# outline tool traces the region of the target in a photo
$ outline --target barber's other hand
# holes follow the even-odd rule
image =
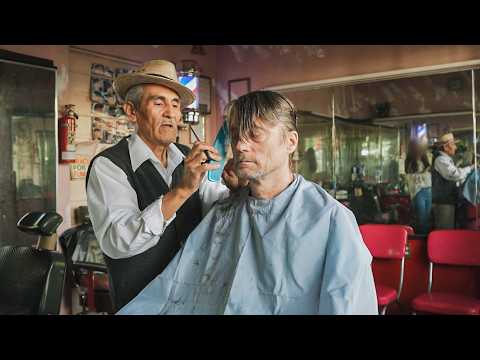
[[[234,164],[233,159],[230,159],[226,164],[223,171],[222,176],[223,179],[226,185],[230,190],[231,191],[235,191],[241,187],[244,187],[248,185],[248,180],[243,179],[239,179],[234,170]]]
[[[203,142],[197,142],[194,143],[192,150],[184,160],[184,174],[178,188],[184,191],[189,195],[190,195],[197,191],[204,176],[207,171],[217,169],[220,167],[220,163],[206,163],[207,157],[204,152],[204,149],[208,151],[210,156],[213,160],[220,161],[221,157],[215,148]]]

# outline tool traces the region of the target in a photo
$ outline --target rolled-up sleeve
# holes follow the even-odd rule
[[[156,245],[167,226],[175,219],[175,214],[166,222],[161,211],[162,196],[142,211],[139,210],[136,192],[129,183],[125,173],[108,159],[104,157],[99,157],[93,162],[87,188],[87,202],[93,227],[101,249],[108,256],[116,259],[130,257],[143,252]]]

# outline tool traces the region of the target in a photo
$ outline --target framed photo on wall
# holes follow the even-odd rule
[[[251,91],[251,82],[250,78],[240,78],[242,79],[237,79],[229,80],[228,83],[228,100],[229,102]]]

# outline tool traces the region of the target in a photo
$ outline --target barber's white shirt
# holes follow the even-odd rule
[[[96,159],[92,165],[87,188],[87,203],[93,227],[101,249],[105,254],[114,259],[130,257],[141,253],[155,246],[166,228],[175,219],[176,214],[166,221],[161,211],[163,195],[142,211],[139,210],[136,193],[128,181],[125,173],[109,159],[101,156]],[[166,169],[152,151],[138,135],[134,134],[127,139],[132,167],[134,171],[147,160],[151,162],[171,189],[172,175],[176,167],[183,161],[184,155],[173,143],[168,146],[168,163]],[[222,182],[210,182],[205,175],[198,190],[202,204],[202,216],[206,215],[215,201],[228,197],[230,191]]]
[[[458,186],[462,184],[465,180],[468,175],[474,167],[474,165],[460,168],[456,166],[454,162],[452,157],[445,153],[440,150],[440,155],[435,159],[434,166],[435,170],[439,172],[441,176],[447,180],[456,182]]]

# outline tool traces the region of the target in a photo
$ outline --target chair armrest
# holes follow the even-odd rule
[[[108,271],[106,265],[99,264],[95,263],[83,262],[75,262],[73,265],[75,269],[84,269],[90,271],[95,271],[99,272],[108,273]]]

